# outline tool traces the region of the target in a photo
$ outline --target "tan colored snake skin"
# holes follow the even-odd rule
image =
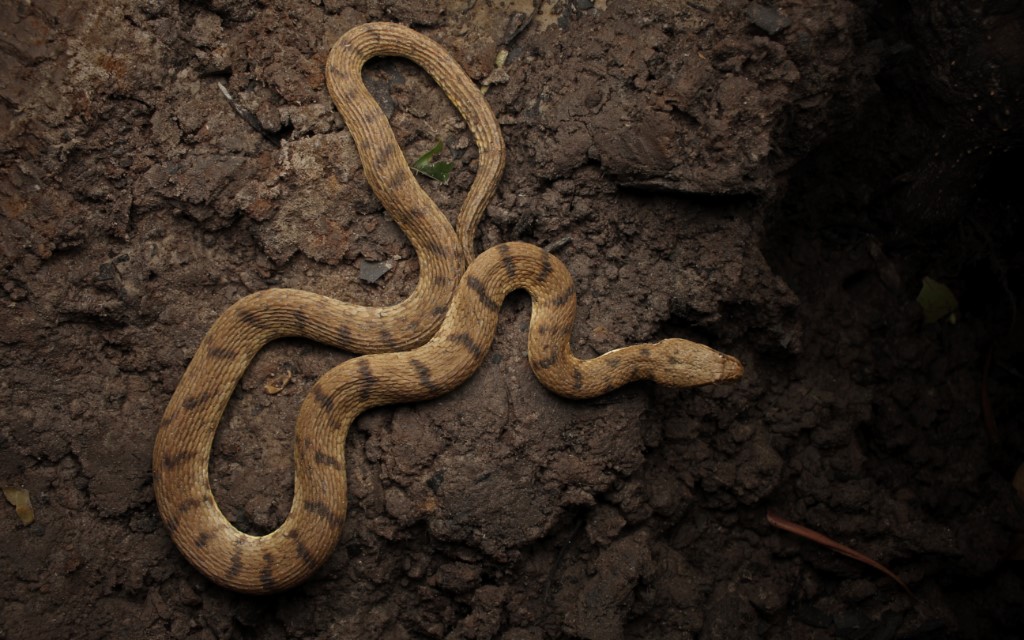
[[[245,296],[221,315],[201,342],[162,418],[154,451],[154,487],[159,508],[164,517],[180,503],[179,486],[195,483],[209,491],[206,467],[189,477],[163,474],[190,444],[188,438],[212,438],[235,387],[256,353],[271,340],[289,336],[304,337],[358,354],[407,349],[426,342],[440,324],[466,263],[472,258],[475,228],[495,191],[504,165],[504,145],[498,125],[483,95],[446,51],[432,40],[398,24],[376,23],[355,27],[339,39],[330,52],[326,66],[327,87],[354,140],[370,186],[416,249],[419,265],[419,282],[413,294],[401,303],[387,308],[362,307],[305,291],[289,289],[269,289]],[[430,74],[467,121],[478,149],[478,174],[457,216],[458,234],[414,178],[386,118],[360,79],[364,62],[375,56],[400,56],[412,60]]]
[[[526,289],[533,298],[528,353],[532,369],[546,387],[569,398],[590,398],[635,380],[647,379],[679,388],[735,379],[743,373],[740,362],[702,345],[677,339],[623,348],[585,362],[574,357],[568,347],[576,307],[571,277],[561,261],[533,245],[509,242],[489,250],[470,264],[449,304],[450,292],[440,285],[436,300],[426,299],[427,283],[452,277],[463,252],[452,241],[440,246],[437,236],[455,237],[433,206],[398,202],[394,191],[410,194],[411,201],[430,200],[413,183],[399,151],[382,115],[367,116],[364,112],[379,111],[375,103],[342,114],[357,141],[368,179],[394,216],[409,214],[405,228],[421,257],[421,284],[405,305],[417,297],[422,317],[409,313],[394,321],[394,309],[362,309],[296,290],[256,293],[233,306],[211,328],[190,364],[161,421],[154,449],[154,489],[160,512],[175,543],[194,566],[221,586],[252,594],[284,590],[305,580],[328,558],[340,536],[347,508],[344,444],[351,421],[369,407],[431,399],[458,387],[479,367],[491,345],[501,303],[511,290]],[[408,349],[417,338],[395,336],[422,335],[433,317],[444,317],[440,328],[429,342],[417,349],[357,357],[329,371],[314,386],[300,408],[296,429],[294,494],[291,509],[282,527],[263,537],[240,532],[221,514],[210,488],[208,470],[214,434],[233,389],[255,351],[275,336],[300,335],[358,352]],[[408,30],[391,25],[366,25],[346,34],[332,50],[328,63],[328,83],[336,102],[372,100],[358,81],[358,70],[367,57],[385,53],[410,57],[438,79],[439,62],[420,60],[422,46],[447,59],[439,47]],[[482,177],[488,144],[472,123],[480,148]],[[462,245],[470,246],[472,234],[459,218]],[[442,265],[428,273],[431,255]],[[468,118],[460,99],[448,93]],[[355,128],[374,129],[372,136]]]
[[[511,290],[527,289],[533,300],[528,349],[530,365],[544,386],[569,398],[589,398],[603,394],[634,380],[647,379],[672,387],[687,387],[735,379],[743,373],[739,361],[703,345],[679,339],[621,348],[587,361],[573,357],[569,344],[575,311],[575,297],[570,274],[560,261],[536,246],[520,243],[505,243],[487,251],[469,265],[440,329],[428,343],[412,351],[362,356],[345,362],[326,373],[314,386],[300,407],[296,431],[294,495],[291,510],[281,527],[265,536],[250,536],[238,530],[222,515],[211,493],[207,477],[213,430],[193,420],[181,423],[169,442],[169,429],[158,443],[155,472],[166,491],[160,511],[176,543],[194,566],[220,585],[248,593],[266,593],[287,589],[306,579],[328,558],[340,536],[347,509],[344,445],[349,426],[360,413],[375,406],[432,399],[458,387],[478,369],[491,345],[502,300]],[[193,390],[202,402],[202,389]]]
[[[304,337],[354,353],[369,353],[407,349],[423,343],[437,330],[465,265],[474,257],[473,242],[476,227],[496,189],[506,160],[503,140],[492,111],[477,88],[445,50],[429,38],[398,24],[372,23],[352,29],[339,39],[328,56],[326,71],[328,89],[355,142],[367,180],[377,197],[409,238],[418,256],[419,284],[410,298],[388,308],[363,307],[301,290],[269,289],[251,294],[235,303],[218,319],[201,344],[180,386],[201,385],[210,389],[210,406],[225,403],[254,355],[271,340],[292,336]],[[376,56],[404,56],[424,68],[436,81],[469,124],[479,153],[477,176],[457,216],[457,235],[443,214],[416,181],[383,112],[360,79],[364,62]]]

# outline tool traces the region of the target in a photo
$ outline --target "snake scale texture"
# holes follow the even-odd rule
[[[575,359],[569,345],[576,307],[571,276],[561,261],[534,245],[508,242],[488,250],[464,268],[472,253],[474,229],[494,191],[504,164],[504,149],[498,125],[483,97],[454,60],[435,42],[403,26],[377,23],[353,28],[334,45],[327,61],[327,86],[356,143],[368,182],[411,241],[419,256],[420,281],[413,295],[390,308],[361,307],[299,290],[273,289],[246,296],[218,318],[196,351],[160,422],[153,453],[154,491],[159,510],[175,544],[195,567],[221,586],[248,593],[269,593],[290,588],[308,578],[327,559],[338,542],[348,507],[344,447],[352,420],[371,407],[433,399],[460,385],[478,369],[492,344],[501,303],[512,290],[525,289],[533,299],[528,349],[531,368],[545,386],[566,398],[591,398],[641,378],[680,388],[731,380],[743,374],[740,362],[703,345],[677,338],[619,349],[590,360]],[[365,355],[346,361],[321,377],[301,404],[296,426],[294,491],[291,509],[282,526],[265,536],[252,536],[238,530],[223,516],[210,489],[209,462],[214,436],[229,399],[251,359],[269,340],[296,335]],[[387,120],[361,81],[361,68],[369,58],[382,55],[406,57],[424,68],[438,83],[469,124],[479,151],[478,175],[458,216],[456,232],[413,178]]]

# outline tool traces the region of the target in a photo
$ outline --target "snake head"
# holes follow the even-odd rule
[[[656,344],[658,365],[652,369],[652,377],[657,383],[672,387],[683,388],[736,380],[743,375],[743,366],[736,358],[721,353],[705,345],[683,339],[668,339]]]

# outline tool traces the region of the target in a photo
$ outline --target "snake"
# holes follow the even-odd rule
[[[472,259],[475,230],[497,188],[505,162],[505,147],[498,123],[479,89],[446,50],[429,38],[409,28],[394,23],[370,23],[348,30],[332,47],[326,63],[327,88],[352,137],[372,191],[411,242],[418,259],[419,279],[413,294],[390,308],[361,306],[299,289],[273,288],[252,293],[233,304],[217,320],[200,345],[179,386],[209,386],[211,408],[225,403],[255,354],[270,341],[286,337],[303,337],[356,354],[408,349],[426,341],[439,326],[465,265]],[[365,62],[377,56],[405,57],[422,67],[438,84],[468,124],[478,151],[478,172],[458,212],[455,229],[415,179],[385,115],[360,78]]]
[[[409,239],[418,258],[419,278],[413,294],[389,308],[362,306],[300,289],[270,288],[242,297],[219,316],[203,338],[184,372],[158,426],[153,459],[155,496],[160,512],[166,516],[179,502],[177,486],[194,482],[208,488],[206,468],[190,477],[164,474],[167,460],[179,460],[197,432],[211,439],[234,391],[255,355],[272,340],[288,337],[305,338],[352,353],[363,354],[405,350],[422,344],[438,329],[464,268],[472,257],[475,230],[497,188],[505,162],[505,144],[497,122],[483,95],[446,49],[424,35],[396,23],[369,23],[352,28],[339,38],[329,52],[325,67],[327,88],[355,144],[367,181],[377,198]],[[421,67],[436,82],[469,126],[478,152],[476,176],[457,215],[455,229],[414,178],[386,116],[361,79],[364,63],[377,56],[405,57]]]
[[[345,441],[350,424],[365,410],[383,405],[426,401],[456,389],[480,367],[492,344],[502,303],[512,291],[525,289],[532,299],[527,351],[531,369],[545,387],[566,398],[590,399],[640,379],[679,388],[736,380],[744,372],[740,362],[707,346],[679,338],[621,348],[590,359],[577,359],[570,347],[576,304],[572,277],[562,261],[531,243],[509,242],[493,247],[471,261],[474,227],[494,189],[504,161],[504,149],[492,115],[479,93],[439,45],[409,29],[391,24],[370,24],[349,31],[333,46],[327,61],[327,86],[356,142],[368,183],[409,236],[420,257],[420,282],[412,297],[391,308],[360,307],[299,290],[274,289],[249,295],[230,307],[214,323],[198,347],[160,421],[153,449],[153,488],[159,511],[173,542],[190,563],[216,584],[244,593],[265,594],[289,589],[308,579],[327,560],[340,539],[347,512]],[[303,400],[295,424],[293,503],[282,525],[266,535],[251,535],[237,529],[222,513],[211,490],[208,470],[214,437],[230,396],[253,356],[267,341],[286,336],[306,337],[359,354],[321,375]],[[366,60],[377,55],[399,55],[420,64],[438,83],[467,120],[480,149],[479,172],[453,230],[411,175],[384,116],[362,84],[359,72]],[[468,85],[452,78],[461,74]]]
[[[545,387],[564,397],[580,399],[598,397],[630,382],[645,379],[667,386],[681,388],[733,380],[744,372],[740,362],[707,346],[679,338],[621,348],[587,360],[576,358],[569,347],[576,305],[572,277],[562,262],[536,245],[512,242],[492,247],[473,261],[465,272],[439,330],[426,344],[412,350],[371,354],[350,359],[328,371],[313,386],[301,404],[296,422],[292,508],[280,527],[266,535],[252,536],[237,529],[222,515],[211,492],[207,473],[214,432],[198,422],[158,448],[154,467],[162,485],[175,491],[160,508],[165,522],[180,550],[193,565],[217,584],[246,593],[270,593],[288,589],[307,579],[325,562],[339,540],[347,511],[347,490],[344,449],[348,429],[356,417],[368,409],[390,404],[418,402],[438,397],[461,385],[479,368],[491,346],[502,301],[512,291],[525,288],[532,300],[527,352],[531,369]]]

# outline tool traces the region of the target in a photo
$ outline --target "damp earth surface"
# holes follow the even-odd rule
[[[847,2],[453,0],[438,8],[410,0],[56,2],[0,2],[0,435],[0,485],[28,490],[35,520],[24,525],[13,506],[0,503],[0,638],[585,638],[1008,638],[1024,636],[1024,505],[1013,477],[1024,462],[1019,178],[1024,25],[1021,2]],[[154,504],[150,459],[159,418],[198,344],[217,316],[240,297],[270,287],[300,288],[366,305],[396,304],[417,285],[417,255],[369,190],[349,133],[326,93],[323,66],[332,43],[352,26],[379,19],[407,24],[444,45],[486,93],[507,141],[508,168],[476,236],[478,251],[511,239],[550,247],[573,273],[579,304],[572,347],[581,358],[670,336],[699,340],[744,361],[739,382],[685,391],[637,383],[590,402],[562,401],[539,386],[525,357],[530,298],[516,294],[505,302],[493,351],[469,383],[434,402],[376,409],[359,418],[346,441],[350,506],[340,546],[309,582],[280,595],[252,598],[220,589],[192,568],[173,545]],[[290,510],[294,423],[299,404],[319,376],[351,355],[302,340],[282,340],[265,348],[248,370],[220,426],[209,468],[217,502],[236,527],[255,535],[276,529]],[[475,176],[476,150],[466,124],[426,74],[406,60],[380,59],[367,64],[363,80],[383,107],[410,163],[442,141],[451,180],[420,182],[442,210],[453,216]],[[768,513],[815,530],[884,564],[908,584],[912,596],[878,570],[769,524]],[[958,309],[935,320],[917,300],[925,276],[948,286]]]

